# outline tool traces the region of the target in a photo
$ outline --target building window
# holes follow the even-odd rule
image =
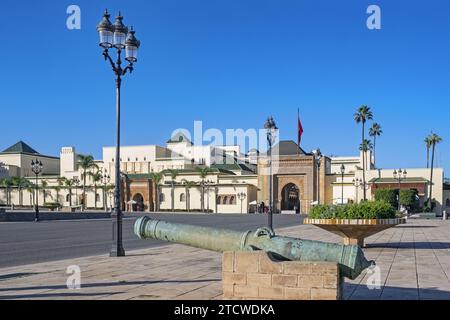
[[[165,196],[162,192],[159,196],[159,202],[161,203],[165,201]]]
[[[67,194],[66,197],[66,202],[69,202],[70,200],[70,194]]]
[[[96,200],[94,201],[99,202],[100,200],[100,195],[97,193],[95,196],[95,197]]]
[[[216,202],[218,203],[216,204],[221,204],[222,203],[221,200],[222,202],[222,197],[221,196],[217,196]]]
[[[186,202],[186,196],[183,192],[180,196],[180,202]]]
[[[228,204],[228,196],[224,196],[223,199],[222,205],[223,204],[225,205]]]
[[[236,197],[235,196],[231,196],[230,199],[229,205],[230,204],[231,205],[235,205],[236,203]]]
[[[145,156],[144,158],[144,162],[148,161],[147,160]]]
[[[450,198],[446,200],[446,207],[450,208]]]

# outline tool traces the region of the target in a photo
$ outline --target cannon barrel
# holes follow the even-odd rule
[[[289,237],[277,236],[269,228],[260,228],[255,231],[240,232],[231,230],[213,228],[166,222],[144,216],[137,220],[134,227],[134,233],[141,239],[153,239],[167,241],[218,252],[233,251],[247,251],[262,250],[281,260],[298,261],[322,261],[335,262],[339,264],[342,276],[353,279],[360,275],[363,270],[374,265],[374,261],[368,261],[360,247],[300,239]]]

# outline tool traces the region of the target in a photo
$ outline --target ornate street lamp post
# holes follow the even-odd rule
[[[243,202],[246,198],[247,197],[246,193],[242,192],[240,194],[239,192],[237,196],[241,203],[241,215],[243,212]]]
[[[103,188],[103,195],[104,209],[106,213],[108,211],[107,206],[107,190],[106,192],[107,185],[110,181],[110,175],[107,175],[106,173],[102,176]]]
[[[341,205],[345,204],[344,203],[344,181],[345,169],[346,169],[343,163],[340,168],[341,178]]]
[[[273,231],[273,198],[272,165],[272,148],[276,138],[276,132],[278,129],[275,122],[272,116],[267,119],[264,127],[267,131],[267,138],[269,149],[268,148],[269,158],[269,178],[268,185],[269,201],[268,224],[268,228]]]
[[[102,21],[96,26],[100,37],[100,45],[104,50],[103,54],[104,58],[110,62],[112,69],[116,78],[116,145],[115,168],[115,202],[114,213],[112,214],[113,226],[113,246],[109,255],[113,257],[125,256],[125,252],[122,241],[122,222],[121,199],[121,194],[120,187],[121,183],[120,174],[120,101],[122,77],[128,72],[132,73],[134,69],[134,65],[137,61],[137,53],[140,43],[135,36],[135,32],[131,26],[130,31],[122,22],[123,18],[120,13],[120,11],[113,26],[109,19],[111,15],[105,10]],[[115,64],[109,53],[109,49],[116,48],[117,58]],[[122,68],[121,53],[125,48],[125,59],[129,64],[124,68]]]
[[[43,165],[41,161],[37,159],[36,160],[32,160],[31,165],[31,169],[32,171],[35,175],[35,182],[36,180],[35,187],[35,200],[36,198],[35,207],[35,222],[39,222],[39,203],[38,196],[39,198],[38,177],[39,175],[42,171]]]
[[[317,166],[317,204],[320,205],[320,174],[321,160],[323,156],[320,149],[318,147],[317,149],[312,151],[313,156]]]
[[[402,210],[401,209],[400,197],[401,185],[401,181],[405,179],[408,171],[400,169],[397,171],[398,170],[394,170],[393,174],[394,178],[398,181],[398,211]]]
[[[73,184],[75,185],[76,197],[76,206],[77,208],[79,204],[78,193],[78,188],[80,181],[77,177],[74,177],[73,180]]]

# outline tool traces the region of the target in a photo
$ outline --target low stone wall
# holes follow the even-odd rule
[[[110,213],[80,213],[50,212],[40,212],[39,217],[40,221],[68,220],[87,219],[95,219],[110,218]],[[34,221],[35,216],[34,212],[5,212],[0,214],[0,222],[25,222]]]
[[[224,299],[232,299],[253,300],[262,299],[285,300],[340,300],[342,296],[343,279],[340,275],[338,264],[329,262],[302,262],[294,261],[282,262],[273,260],[267,253],[260,251],[252,252],[225,252],[223,255],[223,287]]]

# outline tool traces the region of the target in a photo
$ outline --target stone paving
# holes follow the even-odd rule
[[[222,299],[221,278],[221,254],[174,244],[128,252],[125,258],[110,258],[106,255],[81,258],[0,269],[0,299],[125,299],[182,299],[191,300]],[[371,290],[365,285],[370,275],[364,272],[359,278],[353,281],[346,279],[343,298],[352,300],[365,299],[399,300],[404,299],[450,299],[450,221],[428,220],[409,220],[407,224],[386,231],[367,239],[366,258],[376,260],[381,272],[381,288]],[[279,234],[332,242],[340,242],[341,238],[315,227],[304,225],[277,230]],[[67,279],[66,268],[72,265],[78,265],[81,269],[82,288],[78,290],[68,290],[66,284]]]

